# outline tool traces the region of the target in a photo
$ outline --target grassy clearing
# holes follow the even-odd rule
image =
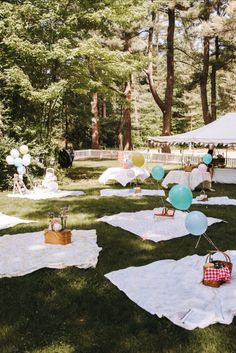
[[[98,176],[109,166],[115,166],[117,162],[103,161],[86,161],[75,163],[60,188],[86,191],[86,196],[61,199],[34,201],[30,200],[9,199],[6,192],[0,194],[0,204],[1,212],[27,219],[35,219],[37,223],[22,225],[4,231],[0,231],[0,235],[20,233],[40,230],[47,226],[47,212],[69,204],[70,210],[69,227],[84,229],[97,228],[98,244],[103,248],[96,269],[81,270],[76,268],[69,268],[62,270],[43,269],[22,277],[1,279],[0,294],[0,353],[7,353],[165,353],[179,353],[183,352],[194,353],[232,353],[236,351],[236,319],[230,326],[215,324],[203,330],[188,331],[176,326],[164,318],[160,319],[147,313],[131,301],[104,277],[105,273],[130,266],[139,266],[161,259],[172,258],[177,259],[196,253],[203,255],[209,248],[209,244],[202,239],[199,248],[195,251],[196,237],[189,236],[158,243],[143,241],[138,237],[126,231],[95,221],[99,217],[125,211],[136,211],[161,206],[160,197],[124,198],[115,197],[99,198],[99,190],[104,187],[97,183]],[[236,233],[235,206],[192,206],[191,210],[202,210],[206,215],[222,218],[229,223],[212,225],[207,233],[222,250],[236,248]],[[236,198],[236,185],[214,185],[216,191],[211,195]],[[156,184],[148,180],[143,185],[148,188],[156,188]],[[116,184],[110,183],[108,187],[121,187]]]

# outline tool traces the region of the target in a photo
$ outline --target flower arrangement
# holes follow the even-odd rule
[[[64,208],[60,208],[58,213],[51,212],[48,212],[49,222],[49,224],[48,229],[51,230],[56,231],[60,231],[66,229],[66,223],[67,221],[69,208],[67,207],[62,207]]]

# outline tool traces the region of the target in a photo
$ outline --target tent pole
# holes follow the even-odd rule
[[[225,164],[227,168],[228,160],[228,144],[226,147],[226,153]]]

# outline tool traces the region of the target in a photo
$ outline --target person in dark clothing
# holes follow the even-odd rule
[[[211,163],[207,165],[208,169],[209,174],[210,173],[212,179],[214,171],[214,169],[213,160]],[[210,145],[207,153],[211,155],[213,159],[214,151],[214,147],[215,147],[214,145]]]

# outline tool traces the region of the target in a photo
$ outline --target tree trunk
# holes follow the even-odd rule
[[[92,93],[91,109],[92,117],[92,149],[98,149],[100,148],[99,139],[99,134],[98,115],[98,97],[97,93]]]
[[[168,8],[168,20],[167,43],[167,71],[166,82],[165,99],[163,100],[161,99],[156,90],[153,78],[153,63],[152,65],[153,57],[153,30],[156,19],[156,14],[152,11],[152,18],[153,26],[149,28],[148,44],[148,48],[149,66],[147,72],[146,72],[149,85],[154,100],[162,112],[163,116],[163,122],[162,135],[170,135],[171,131],[172,110],[173,100],[174,78],[174,43],[175,21],[175,2],[173,2],[172,6]],[[166,149],[169,151],[169,147]]]
[[[165,103],[165,110],[163,114],[163,132],[162,130],[163,135],[170,135],[171,131],[172,110],[173,100],[174,78],[174,42],[175,20],[175,9],[174,7],[172,8],[168,8],[168,17],[169,25],[168,23],[167,44],[167,78],[166,82]]]
[[[123,117],[123,107],[121,104],[120,117],[121,117],[120,120],[120,126],[118,132],[118,144],[119,150],[123,150],[123,122],[124,124]]]
[[[207,124],[211,122],[211,115],[209,110],[207,92],[207,85],[209,69],[209,41],[210,41],[209,37],[204,36],[203,45],[204,46],[203,51],[203,67],[202,71],[200,75],[200,82],[201,100],[203,117],[205,124]]]
[[[217,95],[216,78],[217,68],[217,64],[219,56],[219,41],[217,36],[215,39],[215,61],[212,66],[211,79],[211,121],[212,121],[216,120],[217,112],[216,103]]]
[[[131,114],[132,92],[132,81],[131,74],[129,78],[125,84],[124,94],[125,98],[125,106],[123,111],[123,115],[122,119],[118,133],[119,147],[119,149],[130,150],[133,148],[132,143],[132,136],[131,131],[132,133]],[[124,37],[125,41],[124,46],[124,51],[130,51],[131,49],[131,41],[132,37],[131,33],[125,32]]]
[[[124,91],[126,98],[126,106],[124,110],[123,117],[124,138],[123,146],[124,150],[130,150],[133,148],[132,143],[132,138],[131,133],[132,129],[131,120],[131,107],[132,97],[131,80],[131,76],[129,80],[129,81],[126,82],[125,93]]]
[[[107,116],[107,111],[106,98],[103,98],[102,105],[102,119],[105,120]]]

